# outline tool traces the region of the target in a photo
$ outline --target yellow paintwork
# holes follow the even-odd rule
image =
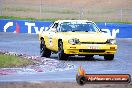
[[[102,42],[106,42],[108,40],[106,39],[111,39],[111,36],[105,33],[99,32],[57,32],[47,31],[43,31],[43,32],[39,34],[39,41],[41,37],[44,38],[45,43],[47,48],[51,50],[52,51],[53,51],[57,52],[58,50],[58,40],[61,39],[62,39],[64,52],[66,54],[81,55],[91,54],[96,55],[114,54],[115,54],[115,53],[117,49],[117,45],[115,44],[79,44],[81,43],[74,45],[71,44],[67,41],[74,38],[80,39],[78,40],[81,42],[98,42],[98,43]],[[97,49],[93,49],[96,50],[105,50],[105,52],[79,52],[79,49],[89,49],[93,50],[91,47],[95,48],[94,47]],[[112,47],[112,49],[109,48]]]

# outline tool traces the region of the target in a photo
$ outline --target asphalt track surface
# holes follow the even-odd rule
[[[75,81],[75,76],[77,72],[77,68],[81,65],[85,69],[87,74],[128,74],[132,75],[132,39],[125,39],[117,38],[118,51],[117,52],[115,55],[115,59],[112,61],[106,61],[100,56],[94,56],[94,59],[91,60],[87,60],[82,57],[70,57],[70,59],[66,61],[58,61],[61,63],[67,63],[74,64],[74,69],[65,70],[61,71],[52,72],[42,73],[40,72],[32,74],[16,74],[4,75],[0,75],[0,82],[12,82],[25,81],[30,82],[49,81]],[[39,56],[39,46],[38,35],[34,34],[24,34],[6,33],[0,33],[0,50],[2,50],[14,52],[21,53],[33,56]],[[57,60],[57,56],[58,55],[54,54],[50,57],[53,59]]]

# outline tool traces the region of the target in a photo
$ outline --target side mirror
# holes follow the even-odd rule
[[[111,33],[109,29],[101,29],[101,32],[105,33],[111,36]]]
[[[105,29],[101,29],[101,32],[107,33],[109,32]]]

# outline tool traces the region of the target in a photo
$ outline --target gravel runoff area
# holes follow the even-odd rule
[[[26,83],[0,83],[0,88],[132,88],[132,83],[128,84],[86,84],[82,86],[78,85],[76,82],[48,82],[38,83],[40,82],[32,83],[28,83],[24,82]]]

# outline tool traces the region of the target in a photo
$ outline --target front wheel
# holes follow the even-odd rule
[[[114,55],[112,54],[108,55],[104,55],[104,59],[106,60],[110,60],[109,61],[114,59]]]
[[[58,59],[60,60],[64,60],[68,59],[68,55],[65,54],[63,48],[63,43],[64,42],[60,41],[58,43]]]
[[[44,39],[42,39],[40,45],[40,53],[41,57],[48,57],[46,58],[50,57],[51,53],[52,52],[48,49],[46,47]]]

